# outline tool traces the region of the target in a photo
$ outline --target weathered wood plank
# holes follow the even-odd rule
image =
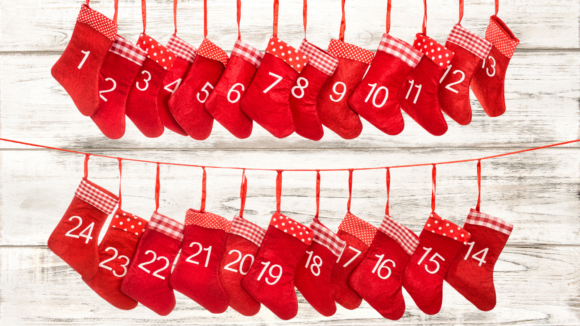
[[[57,0],[48,2],[37,0],[22,0],[18,1],[5,1],[0,4],[0,51],[62,51],[68,42],[82,1]],[[521,41],[520,48],[578,48],[579,27],[577,2],[563,0],[551,1],[549,5],[539,0],[501,1],[500,15]],[[351,1],[346,4],[347,21],[346,40],[363,47],[375,50],[385,29],[386,1],[371,1],[361,2]],[[340,0],[326,0],[309,2],[308,39],[324,48],[330,39],[338,36],[341,15]],[[271,1],[245,1],[243,5],[242,30],[244,40],[262,49],[271,35],[272,27],[272,10]],[[209,36],[217,45],[230,50],[237,37],[235,0],[213,0],[208,5]],[[393,3],[392,34],[409,41],[414,38],[415,33],[420,32],[423,15],[423,3],[419,0]],[[203,37],[203,0],[188,0],[179,2],[179,35],[194,46],[200,44]],[[162,42],[167,42],[173,30],[172,0],[161,0],[147,3],[147,32]],[[447,0],[429,4],[429,34],[441,42],[445,40],[453,25],[457,22],[458,8],[456,0]],[[289,43],[298,46],[303,37],[301,0],[281,1],[279,36]],[[119,16],[120,34],[135,41],[142,29],[140,0],[125,0],[120,2]],[[482,35],[488,22],[489,16],[494,13],[493,1],[466,1],[463,26]],[[109,16],[113,15],[113,1],[92,1],[91,6]]]

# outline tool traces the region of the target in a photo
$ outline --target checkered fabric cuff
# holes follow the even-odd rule
[[[147,52],[143,50],[129,41],[119,35],[117,35],[109,51],[114,53],[131,61],[135,63],[141,67],[147,56]]]
[[[175,35],[172,35],[167,45],[167,49],[174,53],[178,57],[191,63],[193,62],[196,55],[197,50],[192,46],[179,38]]]
[[[328,49],[328,53],[333,56],[339,58],[343,58],[357,61],[362,62],[369,65],[374,57],[374,53],[362,48],[351,44],[345,43],[339,40],[332,39]]]
[[[369,223],[357,217],[349,212],[345,217],[339,226],[338,229],[348,233],[356,237],[368,246],[371,245],[377,230],[377,228]]]
[[[269,225],[274,227],[290,235],[305,243],[308,247],[311,243],[313,238],[313,234],[311,229],[304,225],[295,221],[287,216],[277,213],[275,213],[272,217]]]
[[[486,214],[478,212],[472,208],[469,214],[465,223],[469,224],[482,226],[490,228],[496,231],[501,232],[509,236],[513,229],[513,225],[502,220],[496,217]]]
[[[120,209],[117,209],[110,224],[109,228],[121,230],[127,232],[132,235],[140,237],[145,230],[146,224],[147,226],[147,221],[133,214],[124,211]]]
[[[229,233],[237,235],[246,239],[250,241],[256,245],[256,246],[260,247],[266,231],[262,228],[255,224],[239,216],[235,216],[231,224]]]
[[[225,67],[228,62],[228,57],[226,53],[220,48],[212,42],[209,39],[205,38],[199,48],[197,54],[204,57],[221,62]]]
[[[516,48],[519,43],[519,41],[503,21],[495,16],[490,17],[490,22],[486,30],[485,34],[485,38],[489,41],[504,55],[509,58],[511,58]]]
[[[75,196],[98,209],[107,215],[111,214],[118,202],[118,197],[103,188],[84,178],[83,178],[80,184],[75,193]]]
[[[442,45],[431,38],[421,33],[418,33],[414,42],[413,47],[423,53],[425,57],[426,57],[442,68],[446,69],[450,63],[454,55],[454,53],[446,48]]]
[[[407,64],[413,68],[418,64],[423,54],[419,51],[414,48],[406,42],[397,38],[391,36],[385,33],[383,36],[378,48],[378,52],[379,50],[397,57]]]
[[[424,230],[429,231],[433,233],[438,234],[453,240],[459,241],[465,244],[467,243],[470,237],[470,233],[466,231],[461,227],[449,221],[444,219],[439,216],[434,212],[432,212],[424,227]]]
[[[310,225],[314,235],[314,242],[316,242],[330,250],[335,256],[340,257],[346,245],[346,241],[341,239],[333,232],[325,226],[316,218],[315,218]]]
[[[307,64],[313,66],[322,72],[330,76],[333,75],[338,65],[338,60],[334,57],[323,50],[304,39],[300,46],[299,51],[305,54],[308,58]]]
[[[238,39],[236,42],[234,47],[232,51],[232,55],[237,55],[241,57],[252,64],[257,68],[260,66],[263,55],[261,52],[252,46]]]
[[[154,212],[147,226],[147,228],[161,233],[172,238],[181,242],[183,239],[184,225],[170,218],[160,214],[156,212]]]
[[[83,23],[88,25],[97,31],[105,36],[112,41],[114,41],[117,34],[118,27],[116,23],[97,11],[93,10],[85,4],[81,5],[81,10],[77,19],[77,22]]]
[[[185,221],[185,225],[196,225],[201,227],[215,229],[219,229],[228,232],[230,227],[230,222],[226,219],[222,217],[212,213],[197,211],[198,210],[189,209],[186,214]]]
[[[410,255],[412,255],[416,248],[419,242],[418,237],[415,233],[401,224],[395,221],[389,216],[386,214],[379,228],[380,231],[394,240],[399,243],[402,249]]]
[[[299,73],[302,71],[308,62],[308,57],[303,53],[297,50],[293,47],[289,45],[285,42],[281,40],[276,37],[272,37],[269,41],[268,45],[266,49],[266,53],[270,54],[282,60],[286,63],[292,68]]]
[[[447,41],[455,44],[462,47],[471,52],[481,59],[485,59],[489,53],[491,49],[492,45],[489,41],[471,32],[460,25],[456,24],[448,37]]]

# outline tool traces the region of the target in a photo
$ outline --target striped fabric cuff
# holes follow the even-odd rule
[[[118,201],[118,197],[103,188],[84,178],[83,178],[80,184],[75,193],[75,196],[98,209],[104,213],[108,215],[112,213],[119,200]]]
[[[212,213],[197,211],[198,210],[189,209],[186,214],[185,221],[185,225],[195,225],[206,228],[217,229],[222,230],[228,233],[230,226],[230,222],[226,219],[222,217]]]
[[[414,68],[419,62],[423,54],[419,51],[414,48],[406,42],[397,38],[391,36],[385,33],[383,36],[378,48],[378,50],[392,55],[400,59],[411,67]]]
[[[394,240],[399,243],[402,249],[406,251],[410,255],[412,255],[416,248],[419,242],[417,235],[409,229],[394,220],[386,214],[379,228],[380,231]]]
[[[432,212],[424,227],[424,230],[429,231],[433,233],[438,234],[453,240],[459,241],[465,244],[467,243],[470,237],[470,233],[466,231],[461,227],[449,221],[444,219],[439,216],[434,212]]]
[[[473,209],[471,209],[469,214],[465,223],[475,225],[487,227],[499,232],[501,232],[509,236],[513,229],[513,225],[504,221],[503,220],[493,216],[479,212]]]
[[[313,239],[313,235],[312,230],[308,227],[286,216],[279,213],[275,213],[272,217],[270,221],[269,225],[274,227],[282,231],[291,235],[304,243],[309,246]]]
[[[323,50],[304,39],[299,49],[299,51],[305,54],[308,58],[308,64],[316,68],[327,75],[332,76],[334,73],[338,64],[338,60],[334,57]]]
[[[490,21],[485,33],[485,38],[489,41],[504,55],[509,58],[511,58],[516,48],[519,43],[519,41],[503,21],[496,16],[491,16]]]
[[[167,49],[172,52],[178,57],[182,59],[191,63],[193,62],[197,52],[196,48],[187,43],[178,37],[174,33],[171,37],[167,45]]]
[[[252,46],[238,39],[236,42],[234,47],[232,51],[232,55],[237,55],[241,57],[252,64],[257,68],[260,66],[263,55],[261,52]]]
[[[492,45],[489,41],[471,32],[460,25],[456,24],[448,37],[447,41],[455,44],[462,47],[471,52],[481,59],[485,59],[489,53],[491,49]]]
[[[97,11],[90,8],[86,4],[82,4],[80,12],[77,18],[77,22],[83,23],[88,25],[97,31],[105,36],[112,41],[114,41],[117,34],[118,27],[116,23]]]
[[[341,239],[333,232],[325,226],[316,218],[315,218],[310,225],[314,235],[314,242],[316,242],[330,250],[335,256],[340,257],[346,245],[346,241]]]
[[[209,39],[205,38],[199,48],[197,54],[204,57],[221,62],[226,67],[228,62],[228,57],[226,53],[220,48],[212,42]]]
[[[231,224],[229,233],[237,235],[246,239],[250,241],[256,245],[256,246],[260,247],[266,231],[262,228],[255,224],[239,216],[235,216]]]
[[[147,56],[147,52],[132,43],[121,36],[117,35],[109,51],[112,52],[133,62],[141,67]]]
[[[369,65],[374,57],[374,53],[372,52],[352,44],[345,43],[339,40],[332,39],[328,49],[328,53],[333,56],[339,58],[343,58],[352,60],[362,62]]]
[[[159,212],[154,212],[147,226],[147,228],[161,233],[174,239],[181,242],[183,239],[184,225],[170,218],[158,213]]]
[[[357,217],[349,212],[345,217],[339,226],[338,229],[348,233],[356,237],[368,246],[371,245],[377,230],[377,228],[369,223]]]

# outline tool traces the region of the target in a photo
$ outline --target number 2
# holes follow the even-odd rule
[[[277,78],[278,79],[262,92],[267,93],[281,81],[282,81],[283,77],[282,77],[271,72],[269,72],[269,75]]]
[[[239,262],[240,262],[239,267],[239,271],[242,275],[246,275],[249,270],[249,269],[253,263],[254,259],[254,257],[250,254],[246,254],[242,259],[242,254],[240,251],[236,250],[231,250],[228,254],[236,253],[238,256],[235,260],[225,266],[224,269],[233,272],[237,274],[238,270],[232,268],[231,266]],[[247,258],[250,258],[251,260],[250,266],[249,266],[247,271],[244,272],[242,269],[244,263]]]
[[[465,77],[465,73],[460,70],[456,70],[452,72],[454,75],[459,73],[460,75],[461,73],[461,77],[458,81],[450,83],[449,84],[445,86],[445,88],[457,94],[459,92],[455,89],[451,87],[459,84],[464,81]],[[452,65],[449,65],[447,69],[442,77],[440,81],[441,84],[446,77],[451,69]]]
[[[90,54],[90,51],[82,51],[81,49],[81,51],[84,55],[84,56],[78,67],[78,69],[82,69],[81,68],[84,64]]]
[[[106,78],[105,81],[112,81],[113,83],[113,87],[108,90],[103,90],[99,92],[99,96],[106,102],[107,102],[107,98],[106,98],[101,94],[111,92],[115,90],[117,85],[114,79],[110,78]]]
[[[158,261],[161,260],[165,260],[166,263],[165,266],[151,274],[152,275],[163,280],[166,278],[158,274],[160,272],[168,268],[170,263],[169,264],[169,260],[165,257],[161,256],[157,258],[157,256],[155,252],[151,250],[147,250],[144,255],[148,255],[149,253],[153,254],[153,258],[151,261],[140,264],[137,266],[146,272],[151,273],[149,270],[144,267],[145,266],[152,263],[156,260]]]
[[[74,238],[78,238],[83,237],[86,239],[85,243],[88,244],[88,242],[92,239],[91,234],[93,230],[94,225],[94,221],[87,227],[83,230],[77,235],[71,233],[81,227],[83,222],[81,217],[77,216],[73,216],[69,218],[69,221],[72,221],[73,219],[77,219],[79,220],[79,224],[75,227],[67,232],[65,236]]]

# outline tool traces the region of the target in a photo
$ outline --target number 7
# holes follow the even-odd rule
[[[283,77],[282,77],[271,72],[269,72],[269,75],[277,78],[277,80],[266,89],[262,92],[267,93],[281,81],[282,81]]]
[[[347,263],[342,266],[345,267],[346,267],[354,261],[361,253],[361,251],[350,246],[348,248],[351,250],[356,252],[356,253]]]

